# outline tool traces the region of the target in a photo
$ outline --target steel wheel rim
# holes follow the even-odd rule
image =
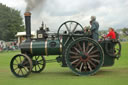
[[[30,74],[32,67],[32,62],[28,56],[23,54],[19,54],[19,55],[14,56],[11,61],[10,65],[11,71],[15,76],[20,77],[26,77]],[[19,58],[19,59],[18,60],[18,58]]]
[[[39,73],[44,70],[45,66],[46,66],[46,62],[44,57],[42,56],[34,56],[32,57],[33,65],[32,72],[35,73]]]
[[[103,51],[101,47],[98,43],[91,39],[87,38],[79,38],[81,39],[77,39],[76,42],[74,42],[70,43],[73,45],[69,45],[67,49],[66,53],[65,57],[66,55],[66,62],[69,67],[75,74],[80,75],[92,75],[97,72],[102,65],[103,65],[104,59],[104,55]],[[75,46],[75,43],[77,43],[81,41],[81,40],[85,40],[86,42],[86,40],[94,42],[92,43],[99,46],[98,49],[100,52],[99,51],[100,56],[100,60],[98,61],[94,58],[90,59],[92,60],[88,59],[88,57],[84,59],[80,59],[82,58],[80,56],[78,59],[74,57],[76,59],[72,60],[74,59],[70,59],[72,55],[68,52],[71,52],[70,49],[74,44]],[[97,64],[92,62],[100,62]],[[95,66],[95,65],[97,66],[92,68],[92,66]],[[95,57],[97,56],[93,56],[91,57]],[[76,54],[75,52],[74,56]]]

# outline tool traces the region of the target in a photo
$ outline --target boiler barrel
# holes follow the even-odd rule
[[[23,53],[27,52],[27,54],[38,55],[60,55],[62,52],[62,47],[59,41],[57,40],[44,40],[42,41],[38,41],[26,42],[22,43],[21,48],[21,52]]]

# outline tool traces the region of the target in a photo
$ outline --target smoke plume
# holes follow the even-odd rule
[[[25,0],[26,4],[27,2],[26,12],[32,11],[34,9],[38,6],[42,5],[45,0]]]

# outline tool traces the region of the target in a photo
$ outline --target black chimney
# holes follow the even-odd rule
[[[26,31],[26,41],[31,41],[31,13],[29,12],[27,12],[23,15],[25,15],[25,19]]]

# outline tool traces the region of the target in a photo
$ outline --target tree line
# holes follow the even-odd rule
[[[15,36],[17,32],[21,32],[24,31],[24,28],[22,16],[19,14],[21,14],[20,11],[17,10],[9,7],[5,5],[4,6],[1,2],[0,5],[0,40],[9,41],[11,41],[15,39]]]

